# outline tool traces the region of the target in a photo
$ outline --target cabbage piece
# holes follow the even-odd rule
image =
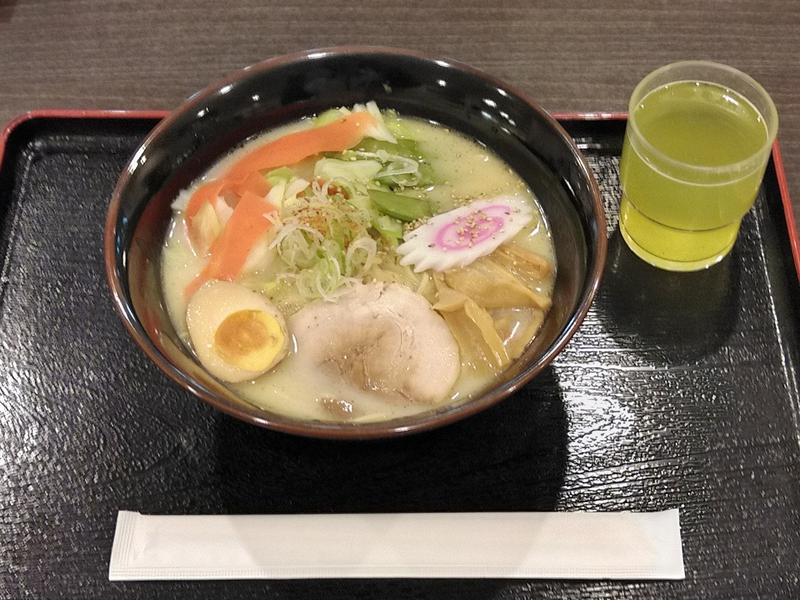
[[[319,127],[332,123],[346,116],[350,112],[344,108],[332,108],[321,113],[313,119],[314,126]]]
[[[401,189],[412,187],[426,186],[434,183],[433,171],[429,163],[420,150],[416,141],[409,139],[401,139],[394,143],[390,143],[373,139],[365,139],[353,150],[349,150],[341,153],[341,157],[347,160],[359,160],[370,159],[380,161],[383,166],[382,170],[376,175],[377,182],[392,189]]]
[[[364,184],[364,185],[371,181],[378,173],[382,168],[381,163],[375,160],[343,160],[331,158],[322,158],[316,162],[314,169],[314,176],[327,181],[342,181]]]
[[[286,167],[279,167],[281,168],[274,169],[265,174],[264,176],[270,184],[272,186],[281,181],[288,183],[294,176],[294,172],[290,168]]]
[[[266,198],[267,202],[280,209],[283,203],[284,195],[287,188],[287,180],[276,180],[273,186],[267,194]]]
[[[364,105],[356,104],[353,108],[353,113],[362,112],[368,112],[375,120],[375,124],[366,128],[363,136],[393,143],[397,140],[387,126],[383,115],[377,105],[373,100]]]
[[[374,119],[375,123],[367,127],[364,132],[364,136],[367,137],[394,143],[396,139],[392,132],[387,126],[383,114],[374,101],[370,101],[365,104],[357,104],[353,106],[352,111],[344,107],[335,108],[324,111],[314,118],[312,122],[314,127],[319,127],[331,124],[351,113],[365,112],[371,115]]]
[[[352,153],[355,157],[364,158],[370,158],[378,160],[382,163],[383,167],[376,175],[376,182],[393,190],[430,185],[433,181],[432,172],[428,164],[418,160],[389,150],[380,149],[372,152],[358,150]]]
[[[255,243],[246,260],[240,273],[245,274],[261,272],[268,268],[276,256],[276,251],[270,245],[272,235],[265,235],[262,239]]]
[[[191,226],[193,230],[192,235],[193,245],[199,255],[205,255],[209,250],[211,245],[222,231],[222,225],[218,217],[214,208],[210,203],[206,202],[200,209],[192,220]]]
[[[551,300],[543,294],[535,292],[526,286],[511,273],[489,257],[483,257],[464,267],[447,271],[444,275],[445,280],[448,285],[473,299],[481,306],[487,308],[508,308],[526,306],[533,306],[545,311],[550,308]]]
[[[306,190],[311,185],[307,180],[300,178],[293,178],[286,187],[281,205],[281,209],[287,209],[287,213],[291,211],[292,207],[297,205],[298,196]]]
[[[224,228],[233,213],[233,208],[221,197],[217,197],[214,203],[214,209],[221,225]]]
[[[306,190],[310,184],[308,181],[302,178],[297,177],[292,179],[287,186],[286,197],[293,197],[298,195],[302,192]]]

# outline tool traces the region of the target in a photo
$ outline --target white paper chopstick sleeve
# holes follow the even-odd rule
[[[684,573],[678,509],[652,513],[463,513],[193,516],[152,516],[120,510],[109,567],[109,580],[364,578],[565,578],[596,579],[683,579]]]

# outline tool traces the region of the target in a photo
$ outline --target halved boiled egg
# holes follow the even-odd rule
[[[227,281],[213,280],[205,284],[192,296],[187,308],[186,320],[190,338],[200,362],[212,375],[226,382],[239,382],[253,379],[263,374],[284,358],[288,351],[289,340],[285,320],[277,308],[261,295],[241,285]]]

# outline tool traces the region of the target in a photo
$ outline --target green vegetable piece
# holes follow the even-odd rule
[[[274,169],[268,172],[265,176],[268,182],[273,186],[280,182],[284,182],[288,183],[294,175],[293,171],[287,167],[279,167],[281,168]]]
[[[394,189],[399,188],[426,186],[435,183],[434,173],[427,159],[420,150],[416,140],[405,138],[399,138],[396,144],[370,138],[365,138],[359,145],[357,149],[359,151],[374,153],[384,151],[389,154],[411,159],[417,162],[419,170],[417,174],[402,174],[383,177],[376,181],[381,184]],[[347,151],[341,154],[343,158],[357,157],[357,152]]]
[[[410,133],[402,122],[396,111],[390,109],[382,111],[385,125],[394,136],[399,139],[411,137]]]
[[[318,127],[326,125],[334,122],[344,117],[345,115],[340,108],[333,108],[335,109],[330,109],[323,112],[313,119],[314,125]]]
[[[423,217],[431,215],[431,210],[430,203],[426,200],[379,190],[369,190],[369,198],[381,213],[405,222],[410,222]]]
[[[378,232],[389,240],[392,241],[396,241],[402,238],[403,234],[403,227],[401,222],[387,215],[380,215],[373,221],[373,225]]]
[[[358,145],[358,150],[369,152],[376,152],[380,150],[386,151],[387,153],[399,155],[419,161],[425,160],[419,149],[418,144],[415,140],[409,139],[398,139],[396,144],[381,140],[376,140],[372,138],[366,138]]]
[[[436,182],[433,169],[428,163],[420,163],[419,174],[419,185],[425,186],[430,185]]]

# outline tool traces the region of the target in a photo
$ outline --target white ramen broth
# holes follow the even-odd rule
[[[181,339],[208,371],[253,405],[298,419],[358,422],[387,420],[461,402],[483,391],[533,341],[550,306],[556,268],[552,242],[545,217],[528,186],[511,168],[483,145],[440,125],[382,110],[372,104],[330,111],[253,138],[214,165],[203,178],[177,197],[162,256],[162,284],[168,313]]]

